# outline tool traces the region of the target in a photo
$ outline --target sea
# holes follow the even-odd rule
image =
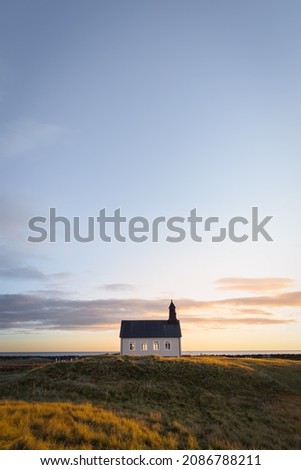
[[[259,355],[261,356],[280,355],[278,354],[285,355],[293,354],[291,355],[301,354],[301,350],[232,350],[207,351],[202,350],[200,351],[182,351],[182,355],[187,356],[194,356],[221,355],[234,356]],[[115,355],[119,354],[119,351],[49,351],[47,352],[0,352],[0,357],[10,356],[25,357],[71,357],[96,356],[97,355]]]

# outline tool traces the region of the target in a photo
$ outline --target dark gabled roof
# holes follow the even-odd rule
[[[178,320],[171,322],[167,320],[124,320],[121,322],[120,335],[121,338],[155,338],[164,337],[168,338],[177,337],[182,337],[181,332],[180,323]]]

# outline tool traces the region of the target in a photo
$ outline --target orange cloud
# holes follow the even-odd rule
[[[233,314],[242,315],[261,315],[270,316],[274,314],[272,312],[257,308],[237,308],[232,311]]]
[[[293,319],[273,318],[256,317],[238,318],[233,317],[207,316],[200,317],[192,316],[189,317],[185,316],[185,325],[183,322],[184,328],[186,324],[204,324],[209,326],[218,324],[220,326],[225,326],[239,324],[245,324],[249,325],[252,324],[256,325],[257,324],[263,325],[284,324],[293,323],[297,322]]]
[[[215,282],[220,290],[233,291],[258,292],[264,292],[262,291],[271,292],[286,289],[292,287],[295,283],[293,279],[289,278],[282,278],[274,277],[270,278],[222,278],[215,281]]]
[[[199,310],[208,309],[216,307],[230,306],[237,307],[293,307],[291,308],[301,307],[301,291],[295,291],[293,292],[284,293],[276,295],[257,296],[249,297],[238,297],[222,299],[218,300],[200,301],[188,299],[181,299],[176,303],[184,310],[192,309]]]

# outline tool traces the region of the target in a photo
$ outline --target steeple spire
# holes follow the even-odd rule
[[[169,320],[167,321],[171,322],[175,322],[177,321],[176,314],[176,308],[173,302],[173,300],[171,300],[171,302],[169,306]]]

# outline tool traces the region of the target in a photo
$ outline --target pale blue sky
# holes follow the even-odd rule
[[[24,324],[14,323],[25,334],[17,338],[12,333],[9,315],[22,313],[23,296],[8,310],[6,294],[25,295],[77,300],[132,299],[161,300],[163,316],[170,297],[176,298],[184,321],[189,302],[247,295],[241,292],[221,292],[214,282],[221,278],[289,278],[294,280],[290,291],[296,291],[300,283],[301,69],[300,1],[171,0],[151,1],[73,1],[10,0],[0,5],[0,127],[1,287],[0,318],[6,340],[2,349],[30,348],[23,338],[39,338],[45,324],[33,325],[28,309],[23,312]],[[187,217],[194,207],[202,217],[219,216],[226,222],[233,216],[250,217],[252,205],[259,207],[260,214],[274,216],[269,226],[275,242],[242,243],[198,244],[187,239],[181,243],[104,243],[99,240],[89,244],[29,244],[27,220],[36,215],[47,216],[49,207],[56,207],[59,214],[69,217],[80,216],[85,228],[88,216],[95,216],[105,206],[110,214],[119,207],[127,218],[139,215],[152,219],[161,215]],[[288,310],[265,312],[262,316],[294,321],[282,325],[256,322],[254,337],[262,337],[260,343],[249,341],[247,329],[240,334],[246,343],[234,342],[233,330],[222,320],[232,318],[234,312],[227,310],[220,318],[221,337],[206,323],[206,349],[218,349],[219,344],[227,345],[228,349],[263,347],[268,334],[275,338],[274,347],[278,348],[281,328],[287,328],[285,349],[301,347],[295,332],[300,333],[300,324],[288,301]],[[103,326],[103,312],[99,311],[96,323],[102,331],[92,344],[94,349],[118,348],[118,325],[123,312],[115,304],[110,331]],[[199,341],[193,338],[193,349],[203,349],[204,327],[203,323],[198,328]],[[78,335],[79,349],[87,349],[88,339]],[[49,332],[48,349],[59,348]],[[62,326],[57,319],[53,329],[58,332]],[[202,319],[203,312],[195,309],[194,314]],[[187,332],[185,348],[191,350]],[[133,317],[140,313],[133,308]],[[75,327],[70,320],[70,332]],[[208,315],[216,315],[214,308]]]

